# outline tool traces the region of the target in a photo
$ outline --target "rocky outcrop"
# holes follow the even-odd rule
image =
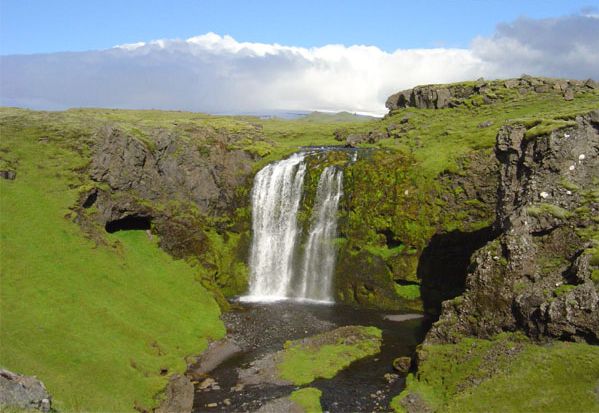
[[[236,208],[247,202],[247,197],[240,193],[240,189],[249,185],[254,163],[257,159],[256,155],[242,148],[239,140],[250,138],[236,136],[233,132],[222,130],[194,130],[190,137],[177,132],[157,131],[153,135],[142,138],[117,128],[107,126],[97,132],[97,143],[88,171],[94,186],[82,194],[79,203],[77,219],[87,233],[101,242],[102,238],[97,236],[96,225],[101,225],[109,232],[125,229],[136,229],[151,230],[159,235],[160,246],[175,257],[200,256],[209,250],[206,233],[201,229],[208,226],[207,221],[213,217],[232,217]]]
[[[495,229],[502,235],[476,252],[472,258],[466,282],[466,291],[462,296],[444,303],[441,317],[426,337],[428,342],[454,342],[464,335],[489,337],[502,331],[521,329],[534,338],[552,338],[599,343],[599,301],[598,280],[593,275],[597,270],[595,238],[598,231],[596,217],[599,212],[599,201],[596,188],[599,177],[599,110],[576,118],[576,125],[556,130],[539,137],[527,137],[527,129],[522,125],[504,126],[498,134],[495,151],[500,164],[500,174]]]
[[[465,103],[467,99],[475,98],[474,104],[488,104],[502,98],[496,92],[502,89],[515,89],[519,94],[536,93],[562,93],[565,100],[572,100],[577,93],[592,89],[599,89],[599,84],[590,78],[586,81],[540,78],[524,75],[520,78],[497,81],[486,81],[480,78],[478,81],[447,85],[432,85],[418,86],[412,89],[401,91],[389,97],[386,102],[386,107],[391,111],[408,107],[413,107],[423,109],[439,109],[455,107]]]
[[[214,214],[231,209],[235,196],[235,190],[244,183],[252,171],[253,155],[243,150],[228,149],[233,138],[225,134],[211,134],[204,139],[196,141],[188,141],[179,136],[165,132],[157,132],[150,142],[145,142],[118,129],[108,127],[99,132],[101,137],[90,167],[90,174],[93,180],[107,184],[111,193],[129,193],[134,196],[147,200],[192,201],[204,214]],[[101,212],[106,220],[114,219],[123,213],[112,205],[106,205]]]
[[[4,369],[0,369],[0,408],[6,408],[35,409],[48,413],[51,409],[51,397],[48,393],[43,383],[34,377],[20,375]]]
[[[187,377],[180,375],[175,375],[170,380],[165,393],[165,399],[158,408],[153,411],[156,413],[182,413],[191,412],[193,408],[194,392],[194,387],[191,381]]]

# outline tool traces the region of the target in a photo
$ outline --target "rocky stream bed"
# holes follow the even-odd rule
[[[322,305],[288,302],[279,302],[271,304],[248,304],[238,305],[236,310],[223,315],[229,334],[225,340],[214,346],[210,356],[202,359],[188,370],[188,376],[192,377],[195,389],[193,412],[225,411],[230,412],[255,411],[273,411],[284,406],[281,399],[300,388],[308,386],[322,390],[321,403],[323,411],[335,412],[358,411],[387,411],[390,398],[398,394],[404,386],[406,373],[400,373],[393,368],[393,360],[401,356],[410,356],[424,335],[426,322],[418,315],[398,314],[391,317],[385,313],[339,305]],[[350,325],[375,326],[382,330],[382,343],[380,353],[357,360],[330,379],[319,378],[304,386],[298,386],[284,381],[247,379],[248,373],[258,365],[262,372],[269,369],[263,362],[285,346],[285,342],[315,335]],[[228,358],[208,373],[203,366],[213,367],[213,360],[218,360]]]

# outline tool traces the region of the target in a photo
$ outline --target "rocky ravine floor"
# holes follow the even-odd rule
[[[188,372],[195,385],[194,412],[219,411],[233,412],[270,411],[284,405],[292,411],[300,406],[288,402],[287,397],[298,388],[313,387],[323,392],[320,401],[323,411],[335,412],[356,411],[388,411],[389,400],[403,389],[405,375],[393,369],[393,360],[398,357],[411,355],[424,334],[423,320],[417,317],[404,316],[385,318],[388,314],[342,306],[327,306],[282,302],[271,304],[251,304],[240,306],[237,310],[222,315],[229,333],[226,340],[214,344]],[[352,350],[342,354],[341,359],[354,361],[331,378],[312,378],[295,379],[282,378],[277,364],[284,356],[282,349],[304,344],[312,351],[322,351],[323,345],[334,343],[350,344]],[[318,362],[310,361],[286,374],[294,376],[305,368],[317,370],[330,361],[326,351],[315,356]],[[372,326],[382,330],[382,340],[363,336],[353,328],[342,327],[351,325]],[[380,348],[380,352],[372,351],[373,339]]]

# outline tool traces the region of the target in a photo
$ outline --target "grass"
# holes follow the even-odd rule
[[[382,331],[375,327],[351,326],[344,329],[351,329],[349,334],[342,337],[337,337],[330,332],[321,334],[314,337],[312,342],[325,341],[319,345],[311,345],[305,344],[300,340],[287,343],[282,360],[278,365],[280,377],[291,382],[296,385],[308,384],[317,378],[332,378],[341,370],[350,365],[354,361],[378,353],[380,349]]]
[[[150,240],[144,232],[120,232],[107,237],[108,245],[98,245],[85,238],[77,225],[65,217],[76,199],[81,181],[77,171],[88,162],[85,155],[86,134],[70,135],[68,126],[42,128],[34,122],[13,128],[3,118],[1,153],[17,164],[18,178],[13,181],[0,180],[0,244],[1,264],[0,291],[0,365],[16,372],[36,376],[44,382],[53,397],[56,408],[61,411],[133,411],[134,406],[147,409],[155,405],[155,395],[164,388],[169,375],[161,375],[161,369],[169,374],[185,370],[185,356],[199,354],[206,346],[208,339],[222,337],[224,333],[217,304],[196,280],[196,271],[183,261],[175,261],[158,247],[156,240]]]
[[[322,392],[318,389],[310,387],[306,387],[295,391],[291,393],[290,399],[302,407],[306,413],[322,413],[322,408],[320,403],[320,399]]]
[[[543,346],[534,344],[514,335],[503,334],[492,340],[464,339],[457,344],[429,345],[424,346],[425,360],[420,364],[417,376],[409,376],[406,390],[399,396],[393,399],[391,406],[397,412],[403,411],[400,401],[410,392],[419,395],[433,411],[460,412],[598,412],[599,404],[597,389],[599,374],[599,347],[580,343],[558,342]]]

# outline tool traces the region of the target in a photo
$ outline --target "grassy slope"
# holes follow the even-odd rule
[[[183,262],[175,262],[142,232],[120,233],[109,236],[109,246],[97,246],[83,237],[77,225],[64,218],[77,196],[78,175],[72,170],[85,164],[85,157],[68,148],[73,142],[60,141],[65,129],[58,128],[54,131],[34,126],[6,127],[3,123],[1,149],[5,157],[18,166],[16,181],[0,180],[0,238],[1,242],[0,315],[0,365],[25,374],[34,374],[44,381],[55,400],[56,408],[65,411],[131,411],[135,405],[150,407],[155,394],[164,387],[167,377],[160,375],[160,369],[168,369],[169,373],[185,369],[184,357],[202,351],[210,337],[219,338],[224,334],[218,308],[211,297],[195,280],[194,270]],[[50,138],[48,143],[38,142],[41,136]]]
[[[417,394],[435,411],[452,412],[599,412],[599,396],[597,387],[599,383],[599,347],[576,343],[559,342],[543,346],[533,344],[521,338],[508,335],[500,335],[493,340],[463,339],[459,344],[429,345],[425,347],[425,361],[419,365],[417,377],[409,375],[406,390],[392,401],[392,407],[398,412],[404,411],[399,401],[410,392]]]

